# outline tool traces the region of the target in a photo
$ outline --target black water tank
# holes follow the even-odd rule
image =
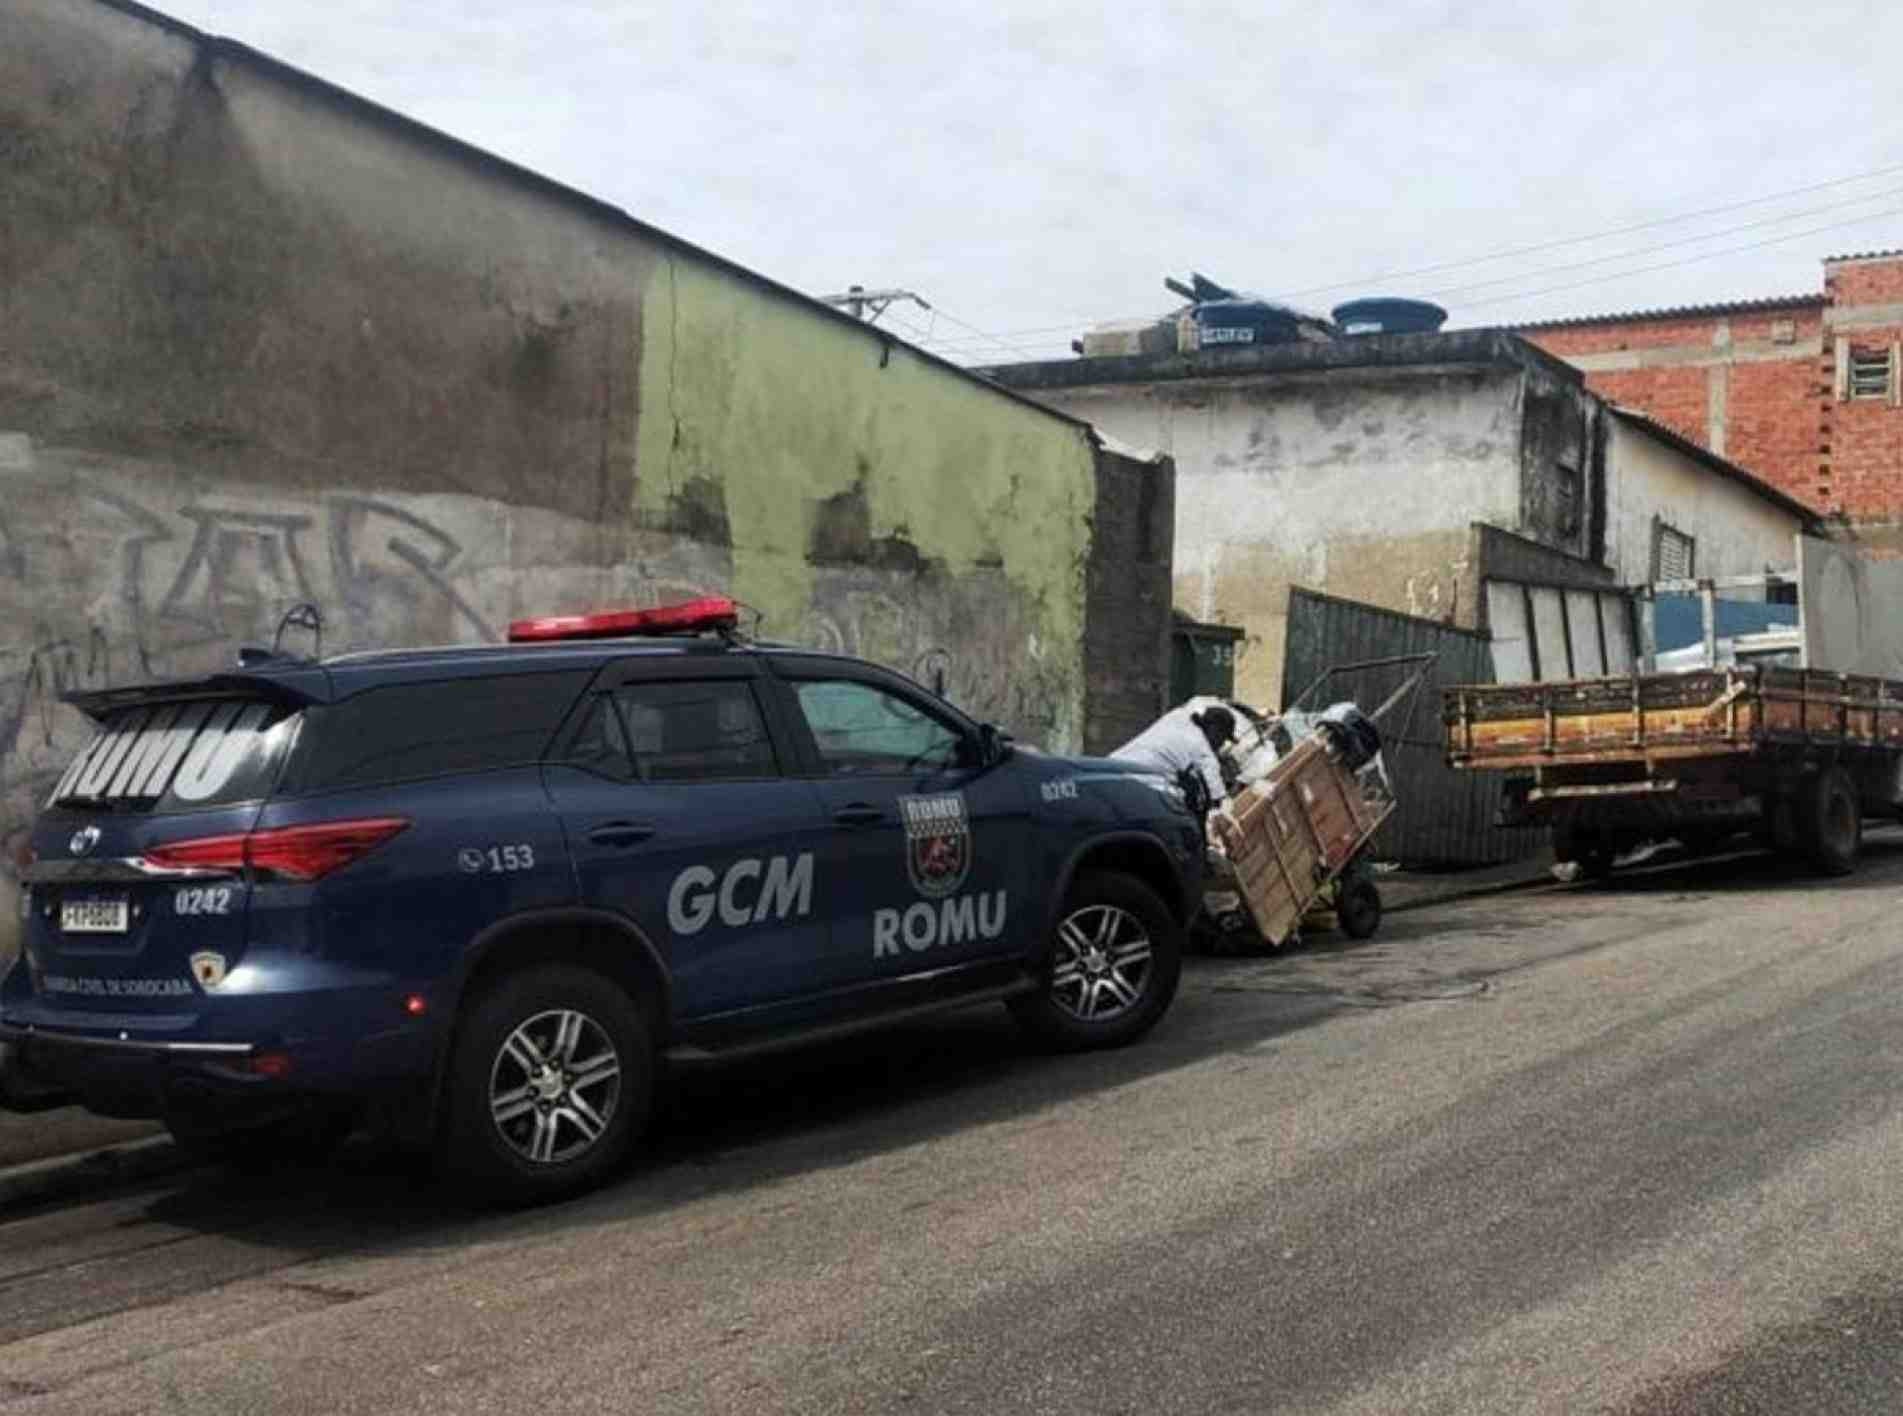
[[[1204,301],[1195,306],[1194,313],[1199,348],[1239,345],[1244,346],[1290,342],[1299,338],[1297,319],[1293,312],[1265,302],[1236,299]]]
[[[1441,328],[1448,316],[1447,311],[1431,302],[1397,298],[1365,298],[1347,302],[1335,307],[1331,313],[1335,322],[1346,335],[1435,332]]]

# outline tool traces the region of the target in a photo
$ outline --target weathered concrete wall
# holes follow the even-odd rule
[[[1528,368],[1520,387],[1520,511],[1512,529],[1549,547],[1586,560],[1599,560],[1603,556],[1606,533],[1605,461],[1606,441],[1602,404],[1574,377],[1536,366]]]
[[[233,46],[91,0],[9,0],[0,64],[0,764],[0,896],[28,818],[81,732],[58,692],[89,683],[198,672],[228,661],[238,639],[264,641],[292,602],[317,601],[327,618],[326,649],[494,638],[512,616],[729,590],[762,611],[771,636],[845,649],[905,668],[1027,739],[1081,746],[1090,707],[1084,660],[1092,526],[1103,484],[1090,430],[1003,394],[635,222]],[[1168,464],[1148,469],[1167,505]],[[1168,626],[1160,611],[1151,632],[1161,656]]]
[[[1170,686],[1170,643],[1156,632],[1157,623],[1169,623],[1172,594],[1172,565],[1175,518],[1173,465],[1165,457],[1106,451],[1101,458],[1087,573],[1087,621],[1085,651],[1087,685],[1084,739],[1088,751],[1108,752],[1135,736],[1153,721],[1168,698]]]
[[[1517,526],[1521,512],[1521,370],[1428,367],[1039,389],[1037,397],[1128,442],[1169,452],[1176,464],[1175,607],[1198,620],[1238,625],[1248,632],[1237,667],[1237,693],[1247,701],[1273,706],[1281,699],[1287,591],[1294,585],[1471,628],[1480,600],[1468,525],[1477,518]]]
[[[1742,483],[1724,477],[1641,426],[1614,417],[1606,420],[1611,440],[1607,479],[1610,535],[1605,558],[1621,585],[1640,585],[1651,581],[1655,517],[1695,540],[1695,573],[1701,577],[1760,573],[1769,568],[1791,570],[1793,536],[1807,524],[1797,512],[1769,501]]]

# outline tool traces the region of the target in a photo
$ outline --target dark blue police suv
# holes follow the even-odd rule
[[[28,1110],[76,1102],[106,1116],[162,1118],[183,1144],[238,1164],[318,1153],[362,1122],[436,1151],[452,1174],[518,1200],[586,1187],[617,1163],[643,1128],[661,1064],[715,1063],[980,1001],[1000,1000],[1038,1037],[1066,1049],[1118,1045],[1147,1032],[1171,1003],[1204,861],[1200,822],[1175,785],[1112,763],[1021,750],[902,676],[847,658],[743,641],[728,600],[662,609],[519,623],[506,646],[397,650],[312,660],[247,653],[231,674],[72,696],[99,731],[59,782],[36,827],[25,875],[23,953],[0,987],[1,1104]]]

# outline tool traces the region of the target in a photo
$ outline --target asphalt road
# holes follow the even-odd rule
[[[459,1209],[391,1160],[360,1148],[325,1170],[262,1185],[207,1174],[0,1223],[0,1410],[7,1412],[826,1412],[1790,1412],[1903,1410],[1903,928],[1903,841],[1889,837],[1855,878],[1823,884],[1760,857],[1661,868],[1609,882],[1496,897],[1393,917],[1366,946],[1326,938],[1283,959],[1195,961],[1178,1006],[1151,1040],[1113,1056],[1049,1059],[1026,1052],[1000,1013],[979,1013],[679,1087],[649,1159],[605,1192],[556,1209],[500,1217]]]

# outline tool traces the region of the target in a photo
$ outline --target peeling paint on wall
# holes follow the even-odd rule
[[[0,249],[0,797],[0,835],[11,848],[81,730],[59,693],[97,683],[197,673],[228,662],[238,641],[266,642],[291,603],[321,605],[328,649],[495,639],[512,617],[729,591],[762,613],[769,636],[861,654],[909,672],[1028,741],[1081,748],[1097,693],[1155,711],[1143,673],[1093,691],[1084,668],[1088,578],[1125,559],[1168,584],[1168,557],[1095,536],[1108,463],[1088,431],[583,199],[249,54],[88,0],[15,0],[0,57],[0,128],[27,137],[0,147],[10,226]],[[13,925],[10,854],[0,854],[0,949]],[[1161,678],[1169,605],[1159,591],[1152,625]]]
[[[83,717],[59,701],[66,692],[118,683],[193,676],[232,666],[238,644],[270,644],[281,616],[296,603],[314,603],[322,613],[326,654],[393,645],[494,642],[514,617],[607,604],[641,607],[723,590],[739,581],[730,546],[631,526],[604,556],[600,529],[589,521],[462,495],[341,491],[307,496],[197,476],[174,466],[36,445],[18,433],[0,433],[0,503],[9,507],[9,555],[0,566],[0,851],[6,873],[46,792],[88,736]],[[1081,713],[1078,653],[1043,653],[1045,617],[1036,598],[1000,566],[916,569],[845,560],[811,567],[802,606],[762,605],[774,636],[889,664],[1030,741],[1065,744]],[[290,631],[285,648],[306,653],[314,647],[303,631]]]

